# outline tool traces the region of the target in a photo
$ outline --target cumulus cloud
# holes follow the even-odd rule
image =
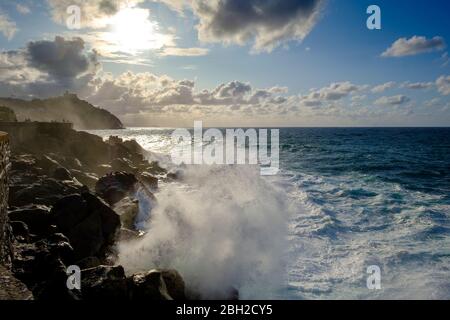
[[[380,98],[375,101],[375,104],[385,106],[389,106],[389,105],[393,106],[400,105],[404,104],[410,101],[410,100],[407,96],[403,95],[396,95],[394,96],[384,96]]]
[[[308,35],[318,21],[325,0],[295,0],[291,1],[277,0],[250,0],[246,1],[236,0],[192,0],[193,13],[200,19],[197,27],[200,40],[206,42],[221,42],[227,44],[234,44],[243,45],[252,41],[254,51],[269,51],[292,40],[301,41]]]
[[[439,92],[443,95],[450,95],[450,76],[440,76],[436,81],[436,85],[438,89]]]
[[[53,41],[44,40],[42,41],[30,42],[27,47],[27,52],[31,66],[39,70],[46,72],[51,76],[60,81],[69,81],[87,73],[94,73],[99,66],[95,52],[90,53],[86,53],[84,41],[80,38],[76,38],[69,40],[60,37],[56,37]]]
[[[8,15],[4,13],[0,10],[0,33],[2,33],[4,37],[10,40],[14,37],[18,30],[16,23],[10,19]]]
[[[442,37],[436,36],[431,39],[421,36],[414,36],[409,39],[405,38],[401,38],[395,41],[386,51],[382,53],[381,57],[397,57],[410,56],[430,52],[443,50],[446,46],[444,39]]]
[[[83,40],[79,38],[67,40],[61,37],[57,37],[52,41],[46,40],[30,42],[24,49],[0,53],[0,95],[7,96],[13,94],[19,96],[46,96],[58,94],[65,90],[75,90],[86,85],[88,81],[93,78],[100,68],[95,51],[91,52],[86,51]]]
[[[381,93],[387,90],[391,89],[395,87],[396,83],[391,81],[392,82],[387,82],[383,84],[378,85],[372,88],[371,91],[374,93]]]

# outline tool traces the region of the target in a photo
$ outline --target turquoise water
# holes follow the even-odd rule
[[[279,230],[263,237],[287,237],[286,248],[283,259],[282,280],[279,287],[270,297],[294,299],[394,299],[401,298],[450,299],[450,129],[411,129],[407,128],[371,129],[332,129],[307,128],[301,129],[280,129],[280,151],[281,171],[277,177],[263,178],[287,196],[289,214],[286,219],[287,231],[281,236]],[[161,159],[171,151],[170,129],[153,129],[143,128],[120,131],[94,132],[103,136],[114,134],[135,139],[148,150],[160,154]],[[371,264],[381,268],[381,290],[369,290],[366,285],[367,269]],[[260,200],[256,194],[253,200],[276,204],[278,196],[273,199],[266,195]],[[233,179],[249,178],[243,174],[238,174]],[[246,286],[241,276],[237,285]],[[257,293],[248,297],[260,297]]]

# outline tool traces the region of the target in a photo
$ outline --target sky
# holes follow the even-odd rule
[[[2,0],[0,4],[0,96],[30,99],[59,95],[69,90],[95,105],[113,112],[128,126],[159,126],[163,127],[192,126],[195,120],[202,120],[206,126],[269,126],[450,126],[450,60],[448,44],[450,40],[450,1],[366,0],[343,1],[331,0],[58,0],[17,1]],[[366,11],[371,4],[379,6],[381,29],[369,29],[366,23],[370,15]]]

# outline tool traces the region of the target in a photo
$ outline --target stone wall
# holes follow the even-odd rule
[[[8,197],[8,173],[10,166],[9,158],[10,154],[8,134],[0,132],[0,265],[9,265],[10,261],[10,233],[8,221],[7,217]]]

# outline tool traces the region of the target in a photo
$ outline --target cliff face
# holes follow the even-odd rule
[[[59,122],[66,121],[73,123],[75,128],[83,130],[106,129],[120,129],[124,127],[119,119],[106,110],[95,107],[87,102],[79,99],[76,95],[67,94],[63,96],[40,100],[36,99],[29,101],[10,98],[0,98],[0,106],[4,106],[14,111],[19,121],[24,121],[28,119],[34,121],[48,122],[55,121]]]

